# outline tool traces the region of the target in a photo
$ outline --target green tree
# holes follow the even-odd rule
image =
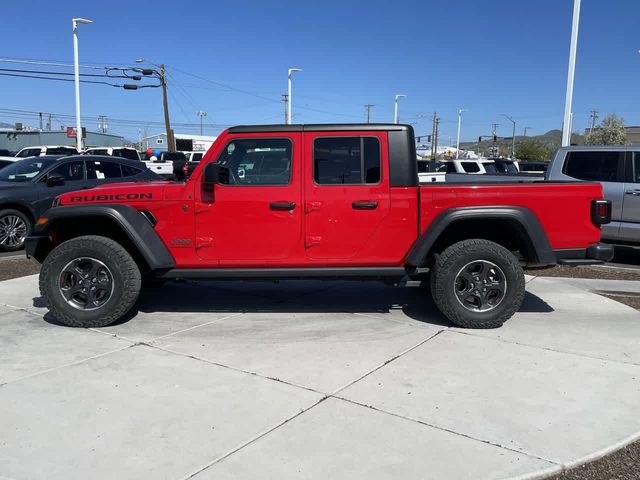
[[[622,145],[627,143],[627,138],[624,126],[624,119],[614,114],[607,114],[604,118],[600,125],[599,125],[586,135],[586,144],[591,145]]]
[[[528,139],[520,142],[516,145],[516,157],[518,160],[541,161],[550,159],[551,153],[549,149],[544,144],[532,139]]]

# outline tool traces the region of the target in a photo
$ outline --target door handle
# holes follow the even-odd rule
[[[297,203],[293,202],[272,202],[274,203],[270,203],[270,209],[273,210],[287,210],[289,211],[294,209]]]
[[[352,208],[358,210],[371,210],[376,209],[378,205],[378,201],[357,201],[352,203]]]
[[[629,190],[625,191],[625,194],[636,196],[640,196],[640,190]]]

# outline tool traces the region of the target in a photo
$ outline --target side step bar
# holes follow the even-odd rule
[[[384,279],[395,278],[399,280],[407,275],[407,269],[399,267],[319,267],[317,268],[227,268],[203,269],[172,269],[158,274],[157,278],[213,279],[249,279],[253,280],[260,279],[299,279],[303,278],[314,279]]]

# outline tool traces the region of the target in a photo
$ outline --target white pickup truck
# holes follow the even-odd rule
[[[165,178],[172,178],[174,175],[174,169],[173,162],[169,161],[157,160],[143,159],[143,161],[149,170]]]

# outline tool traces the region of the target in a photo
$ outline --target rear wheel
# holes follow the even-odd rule
[[[28,236],[32,229],[31,221],[26,215],[19,211],[14,209],[5,209],[0,211],[0,251],[14,251],[23,248],[26,237]]]
[[[99,236],[81,236],[62,243],[51,252],[44,261],[40,274],[40,291],[50,312],[62,323],[67,326],[88,328],[106,326],[122,318],[135,304],[141,288],[141,276],[138,266],[131,256],[120,244],[108,238]]]
[[[494,242],[478,239],[460,241],[447,248],[437,259],[431,275],[431,291],[435,303],[442,313],[456,325],[467,328],[495,328],[500,326],[518,310],[523,302],[525,291],[524,273],[517,258],[508,250]]]

